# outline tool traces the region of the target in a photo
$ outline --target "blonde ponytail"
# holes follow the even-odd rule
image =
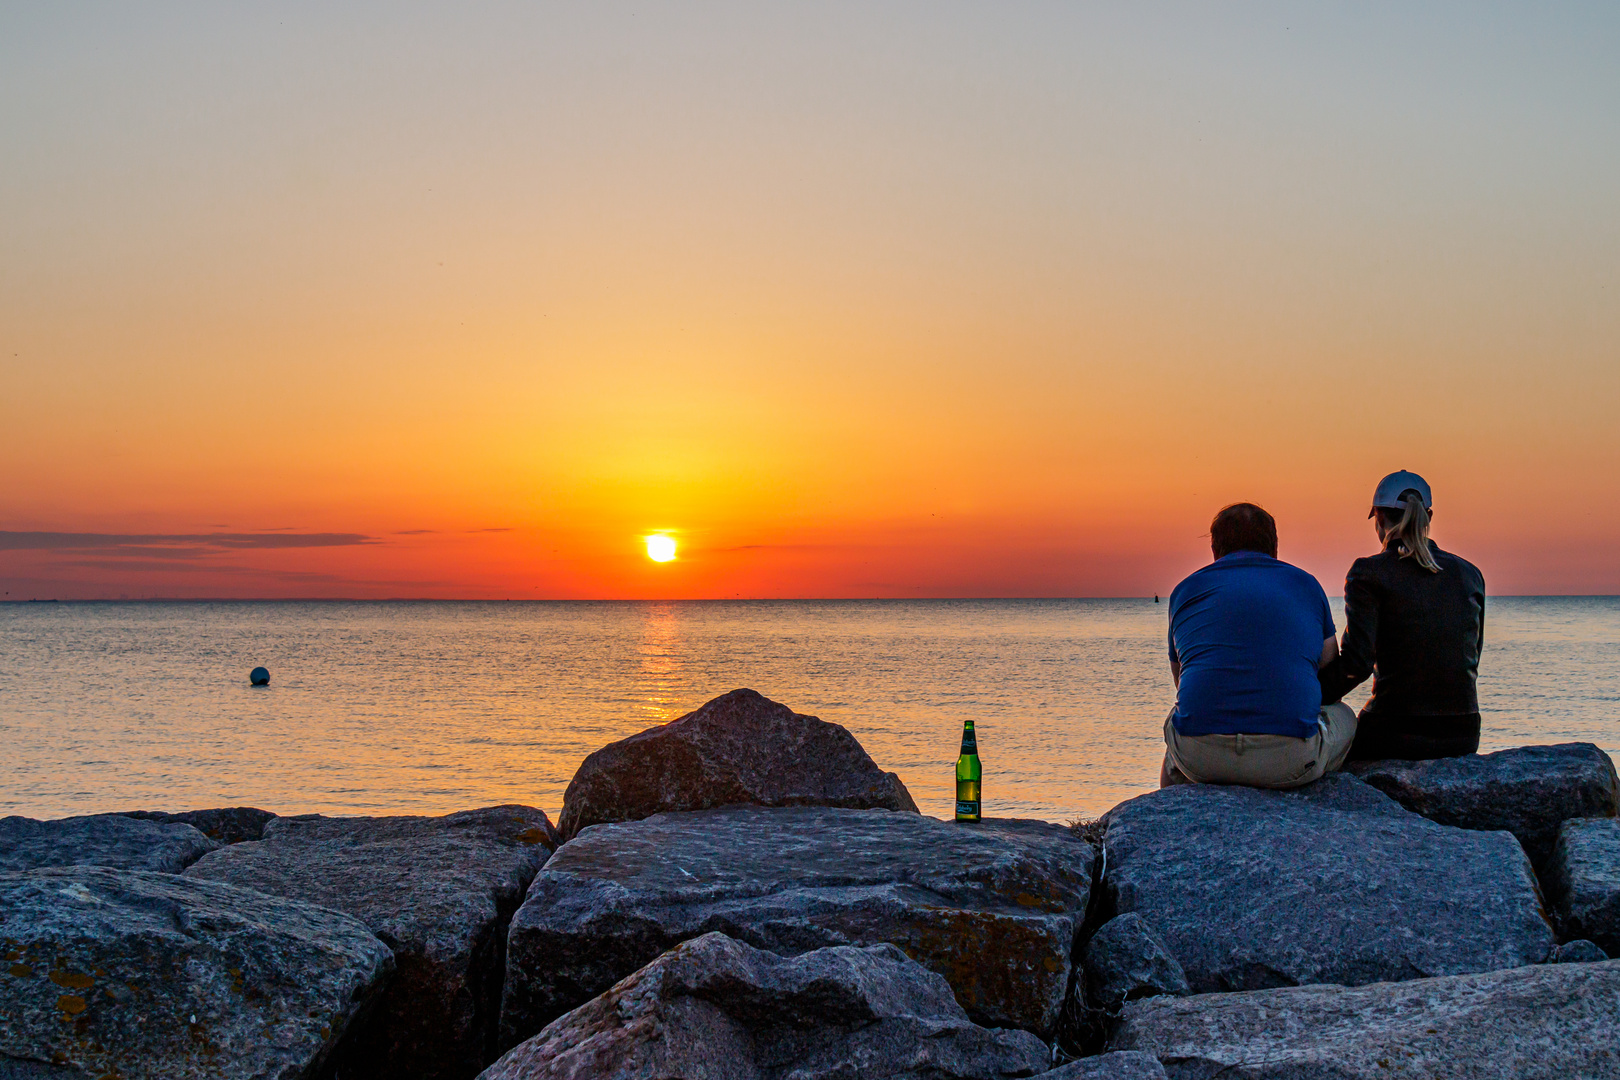
[[[1421,497],[1416,492],[1408,492],[1403,496],[1404,510],[1399,520],[1390,527],[1385,545],[1395,545],[1402,558],[1412,558],[1425,569],[1438,574],[1440,568],[1432,554],[1428,535],[1430,519]]]

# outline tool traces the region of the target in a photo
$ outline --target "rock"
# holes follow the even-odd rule
[[[1589,940],[1579,939],[1557,946],[1549,956],[1546,963],[1586,963],[1607,961],[1610,957],[1598,946]]]
[[[15,1060],[77,1068],[89,1076],[144,1080],[228,1080],[254,1078],[293,1080],[312,1076],[358,1011],[375,996],[393,969],[393,956],[357,919],[332,911],[231,886],[160,873],[81,866],[0,873],[0,943],[10,975],[0,980],[0,1054]]]
[[[1620,955],[1620,819],[1573,819],[1563,824],[1548,870],[1547,877],[1555,920],[1564,939],[1584,938],[1591,940],[1611,956]]]
[[[1096,1006],[1115,1009],[1125,1001],[1159,994],[1184,995],[1191,992],[1183,969],[1146,921],[1136,912],[1128,912],[1108,921],[1092,937],[1085,947],[1083,964],[1085,991]]]
[[[1166,1071],[1157,1058],[1151,1054],[1134,1051],[1116,1051],[1074,1061],[1041,1075],[1041,1080],[1167,1080]]]
[[[681,941],[715,930],[784,956],[828,946],[891,943],[947,979],[973,1022],[989,1027],[1022,1027],[1046,1037],[1055,1027],[1069,982],[1073,945],[1088,904],[1094,850],[1063,826],[1007,819],[960,826],[915,814],[808,807],[778,808],[731,807],[594,827],[559,849],[536,879],[512,924],[502,1015],[502,1046],[511,1046],[608,988]]]
[[[1110,1046],[1156,1054],[1173,1080],[1213,1080],[1216,1076],[1263,1080],[1430,1080],[1453,1077],[1474,1080],[1595,1080],[1620,1076],[1620,960],[1601,964],[1549,965],[1353,988],[1320,985],[1184,998],[1152,998],[1128,1004]]]
[[[1207,785],[1178,785],[1129,800],[1108,814],[1104,845],[1104,903],[1107,910],[1142,915],[1180,964],[1195,994],[1323,982],[1356,985],[1516,967],[1542,962],[1554,945],[1529,862],[1511,834],[1456,830],[1410,813],[1368,785],[1342,774],[1290,792]]]
[[[798,713],[749,689],[737,689],[676,720],[609,745],[588,756],[568,786],[558,824],[559,835],[566,841],[593,824],[643,819],[659,812],[699,810],[727,805],[813,806],[914,811],[918,809],[897,774],[882,772],[853,736],[841,726]]]
[[[67,1066],[59,1066],[10,1058],[0,1055],[0,1080],[89,1080],[90,1075],[82,1070]]]
[[[1424,761],[1383,761],[1348,764],[1347,769],[1413,811],[1439,823],[1473,830],[1513,832],[1539,872],[1545,868],[1562,821],[1578,817],[1613,817],[1620,812],[1620,788],[1613,763],[1603,751],[1589,742],[1547,746],[1529,746],[1482,755]]]
[[[140,820],[121,814],[100,814],[43,821],[15,816],[0,819],[0,871],[18,871],[54,866],[91,865],[175,874],[219,845],[189,824]]]
[[[179,823],[191,825],[213,840],[228,844],[261,839],[266,823],[278,815],[253,807],[232,807],[172,813],[153,811],[125,811],[125,817],[168,823]]]
[[[495,1056],[506,926],[555,841],[551,824],[540,809],[508,805],[433,817],[327,818],[318,815],[276,818],[266,825],[264,840],[222,847],[187,870],[186,877],[226,882],[339,910],[358,918],[393,951],[398,971],[391,985],[341,1050],[343,1077],[472,1077]]]
[[[981,1080],[1031,1076],[1047,1068],[1050,1051],[1037,1037],[1024,1031],[987,1030],[972,1023],[956,1001],[947,982],[891,945],[827,947],[786,959],[715,932],[682,943],[589,1002],[559,1018],[482,1074],[482,1080],[640,1080],[647,1077],[703,1077],[718,1080],[839,1080],[856,1077]]]

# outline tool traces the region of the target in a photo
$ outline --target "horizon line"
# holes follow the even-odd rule
[[[38,597],[16,600],[0,598],[0,604],[62,603],[67,604],[107,603],[118,604],[160,603],[545,603],[671,603],[770,602],[814,603],[954,601],[998,601],[1157,600],[1168,602],[1169,593],[1073,596],[930,596],[903,597],[883,596],[803,597],[738,596],[690,597],[593,597],[553,598],[519,597],[318,597],[166,597],[120,598],[104,597],[72,598]],[[1488,593],[1486,599],[1620,599],[1618,593]],[[1330,599],[1344,599],[1342,594],[1328,594]]]

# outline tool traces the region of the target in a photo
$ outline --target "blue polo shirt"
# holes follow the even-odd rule
[[[1169,654],[1182,668],[1173,724],[1184,735],[1225,734],[1275,734],[1307,738],[1316,732],[1322,699],[1317,669],[1324,641],[1336,632],[1325,592],[1313,576],[1296,567],[1258,552],[1234,552],[1191,574],[1173,590],[1169,604]]]

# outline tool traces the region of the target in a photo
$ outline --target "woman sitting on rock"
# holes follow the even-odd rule
[[[1324,703],[1337,701],[1372,674],[1373,694],[1361,712],[1349,760],[1392,759],[1416,760],[1459,756],[1477,752],[1480,733],[1476,681],[1483,640],[1485,589],[1482,573],[1468,561],[1439,549],[1428,537],[1433,502],[1429,485],[1415,473],[1400,471],[1385,477],[1376,488],[1371,513],[1383,551],[1354,562],[1345,583],[1346,624],[1338,657],[1319,671]]]

